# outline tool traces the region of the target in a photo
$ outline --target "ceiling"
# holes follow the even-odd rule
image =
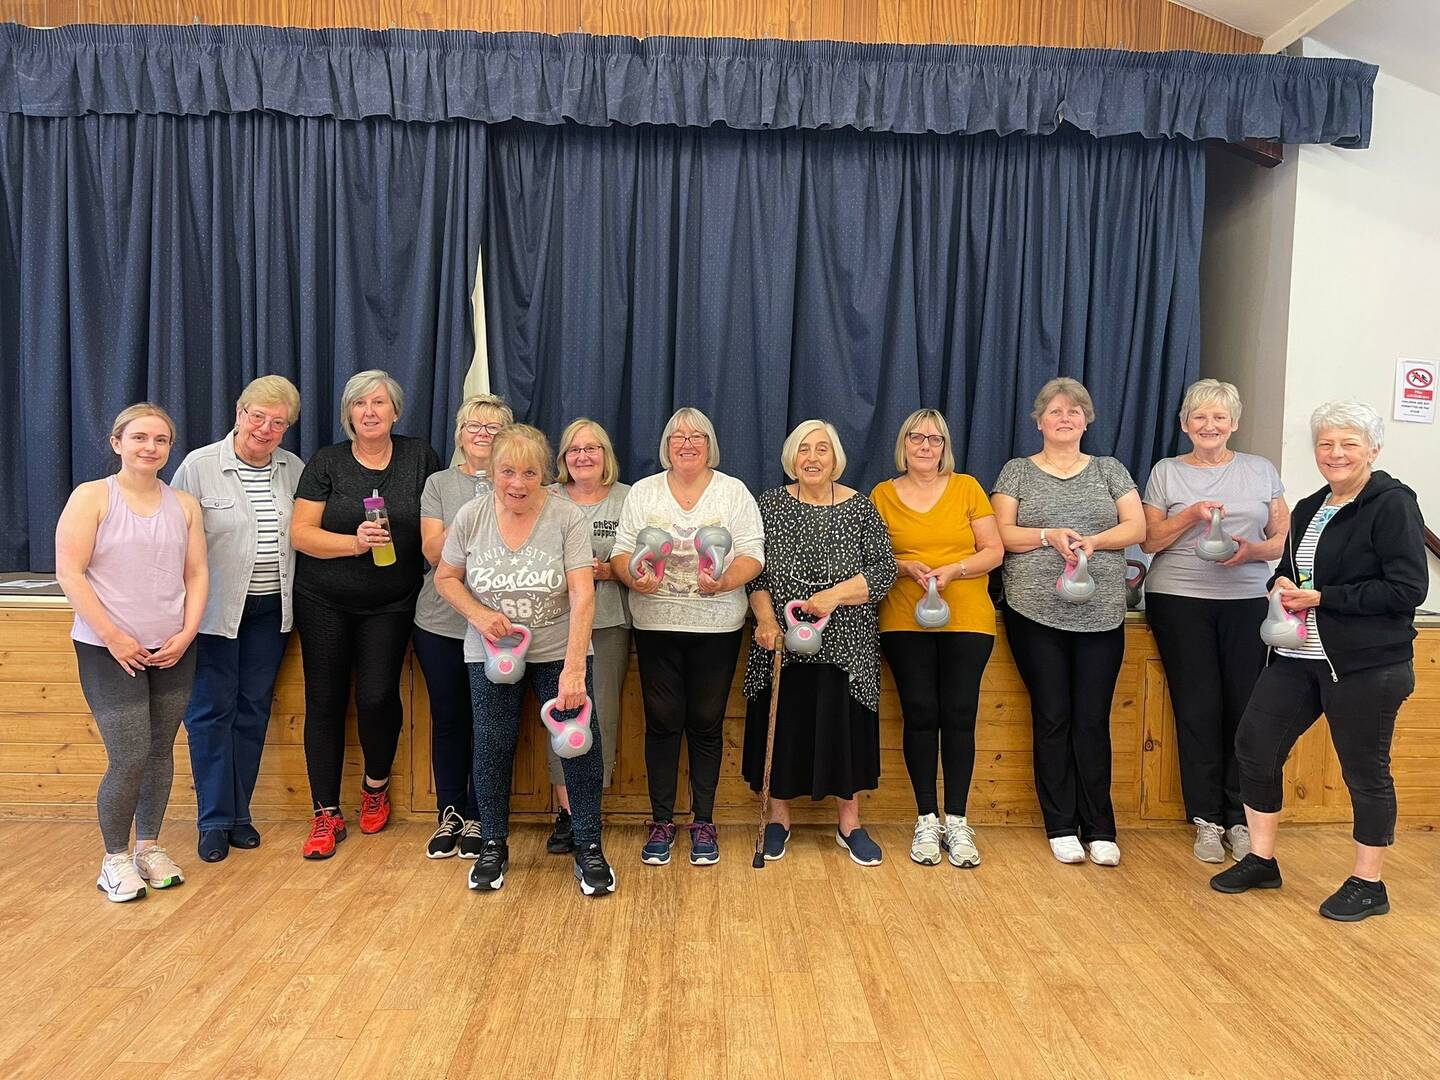
[[[1171,0],[1266,41],[1264,52],[1278,51],[1307,33],[1316,25],[1347,5],[1351,0]]]
[[[1440,4],[1433,0],[1357,0],[1318,26],[1309,36],[1342,55],[1378,64],[1385,73],[1435,93],[1440,93],[1440,66],[1435,62],[1440,49]]]

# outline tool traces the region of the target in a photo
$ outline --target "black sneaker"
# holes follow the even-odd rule
[[[428,859],[440,859],[452,857],[457,854],[460,833],[465,823],[453,807],[448,807],[442,812],[438,825],[427,842],[426,855]]]
[[[557,814],[553,831],[547,840],[546,847],[547,852],[551,854],[562,854],[575,852],[571,813],[562,807]]]
[[[232,847],[244,849],[254,849],[259,847],[261,843],[261,836],[251,823],[236,824],[228,830],[228,840]]]
[[[784,825],[774,822],[769,822],[765,827],[763,833],[763,856],[766,861],[778,861],[784,857],[791,833]]]
[[[485,888],[498,891],[503,885],[504,875],[508,868],[508,845],[504,842],[492,839],[484,842],[481,854],[475,863],[469,876],[469,888],[476,891]]]
[[[1374,915],[1383,915],[1389,912],[1388,895],[1383,882],[1371,882],[1351,875],[1337,891],[1320,905],[1319,911],[1322,916],[1336,921],[1355,922]]]
[[[605,857],[599,843],[591,843],[577,851],[575,856],[574,875],[583,894],[589,896],[612,893],[616,886],[615,874]]]
[[[459,836],[459,858],[470,860],[477,859],[482,855],[484,845],[480,823],[476,820],[465,820]]]
[[[1210,886],[1217,891],[1229,894],[1239,894],[1253,888],[1272,889],[1281,887],[1282,881],[1278,863],[1262,861],[1259,857],[1251,853],[1227,869],[1210,878]]]

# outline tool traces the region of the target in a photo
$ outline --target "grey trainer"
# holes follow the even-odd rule
[[[1197,817],[1192,820],[1197,829],[1193,848],[1194,854],[1198,860],[1209,863],[1222,863],[1226,860],[1223,840],[1225,832],[1222,826]]]
[[[1233,859],[1238,862],[1251,852],[1251,843],[1250,832],[1247,826],[1242,824],[1238,824],[1228,828],[1226,837]]]

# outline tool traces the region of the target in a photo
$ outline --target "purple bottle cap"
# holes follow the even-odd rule
[[[378,490],[372,488],[372,496],[363,499],[364,510],[381,509],[385,508],[385,502],[383,497],[379,496]]]

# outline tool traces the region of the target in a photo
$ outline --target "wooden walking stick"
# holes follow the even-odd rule
[[[777,638],[775,645],[763,777],[762,784],[760,817],[752,866],[757,869],[764,868],[764,837],[770,806],[771,770],[775,737],[784,645],[783,638]]]

